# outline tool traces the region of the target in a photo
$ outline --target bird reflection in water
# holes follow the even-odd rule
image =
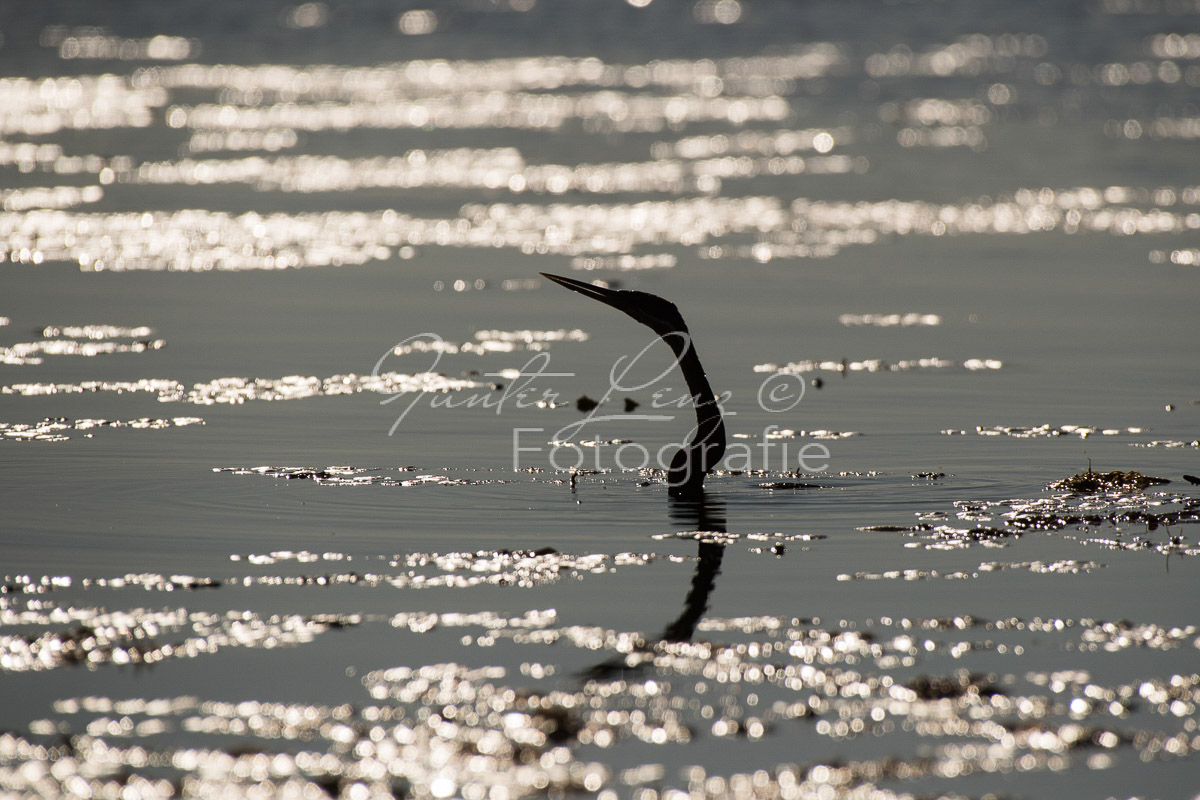
[[[699,497],[684,499],[671,498],[667,517],[676,528],[695,531],[697,535],[697,557],[695,570],[680,614],[665,627],[656,639],[643,640],[632,652],[608,659],[581,672],[580,677],[586,680],[611,680],[623,677],[628,678],[651,664],[657,647],[664,644],[690,642],[698,625],[708,608],[721,567],[726,545],[719,542],[720,536],[706,538],[703,533],[724,534],[727,530],[724,501],[718,496],[702,493]]]
[[[706,541],[702,536],[698,541],[697,565],[682,613],[663,630],[659,640],[667,642],[681,642],[690,641],[701,618],[708,608],[710,596],[715,587],[716,579],[721,567],[725,545],[714,541]],[[724,501],[717,496],[704,495],[695,499],[671,501],[668,515],[673,522],[690,526],[699,533],[707,532],[723,534],[727,532]]]

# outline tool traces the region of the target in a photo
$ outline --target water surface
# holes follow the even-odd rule
[[[507,1],[399,9],[383,4],[143,4],[119,14],[65,1],[0,12],[0,466],[4,523],[0,639],[0,787],[15,796],[382,796],[502,798],[581,792],[601,797],[1194,796],[1198,697],[1196,605],[1197,434],[1196,315],[1200,188],[1195,173],[1200,7],[1185,1],[997,8],[978,4]],[[668,350],[624,316],[541,280],[544,271],[661,294],[680,306],[727,415],[731,457],[699,507],[671,502],[651,456],[685,437],[692,420]],[[1081,496],[1049,485],[1090,468],[1168,478],[1171,483]],[[583,448],[553,450],[584,396],[605,401],[574,438]],[[611,371],[641,353],[618,388]]]

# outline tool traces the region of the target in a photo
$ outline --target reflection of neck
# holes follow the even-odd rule
[[[691,640],[698,624],[706,610],[721,567],[725,546],[721,544],[699,542],[696,570],[680,616],[665,627],[660,639],[667,642],[685,642]],[[701,531],[724,533],[727,529],[723,503],[716,497],[707,497],[702,494],[696,501],[673,501],[669,512],[673,520]]]
[[[609,659],[581,673],[583,679],[608,680],[615,674],[625,674],[645,668],[651,662],[648,654],[655,651],[659,643],[690,642],[708,606],[710,597],[715,588],[716,578],[720,572],[725,546],[711,542],[698,542],[698,555],[696,568],[681,614],[664,628],[657,641],[650,641],[643,644],[637,657],[632,654]],[[668,505],[668,514],[674,524],[697,531],[724,533],[727,529],[724,504],[719,498],[707,496],[702,489],[694,498],[685,500],[672,497]]]
[[[720,571],[725,546],[720,544],[700,542],[698,548],[698,562],[691,586],[685,600],[684,609],[680,616],[666,627],[660,637],[663,642],[683,642],[690,641],[699,622],[708,608],[709,598],[715,586],[716,578]]]

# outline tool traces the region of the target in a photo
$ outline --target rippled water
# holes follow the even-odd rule
[[[0,673],[0,795],[22,797],[230,797],[597,798],[1196,797],[1200,740],[1197,593],[1200,198],[1200,6],[1192,0],[1103,0],[1094,4],[788,3],[765,0],[482,0],[417,8],[370,2],[125,4],[121,12],[56,1],[0,8]],[[681,308],[726,414],[730,447],[701,504],[669,502],[660,465],[693,425],[689,400],[666,348],[626,317],[542,280],[544,271],[667,296]]]

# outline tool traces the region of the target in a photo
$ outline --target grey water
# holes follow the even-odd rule
[[[1103,0],[1093,3],[790,3],[765,0],[484,0],[429,4],[228,2],[91,4],[57,0],[0,7],[0,791],[4,796],[601,797],[1197,797],[1200,792],[1197,578],[1200,244],[1200,6],[1190,0]],[[725,411],[730,450],[699,505],[670,502],[661,468],[695,421],[669,350],[628,317],[541,279],[542,271],[665,296],[679,307]],[[1086,471],[1139,473],[1171,482],[1078,493],[1052,484]]]

